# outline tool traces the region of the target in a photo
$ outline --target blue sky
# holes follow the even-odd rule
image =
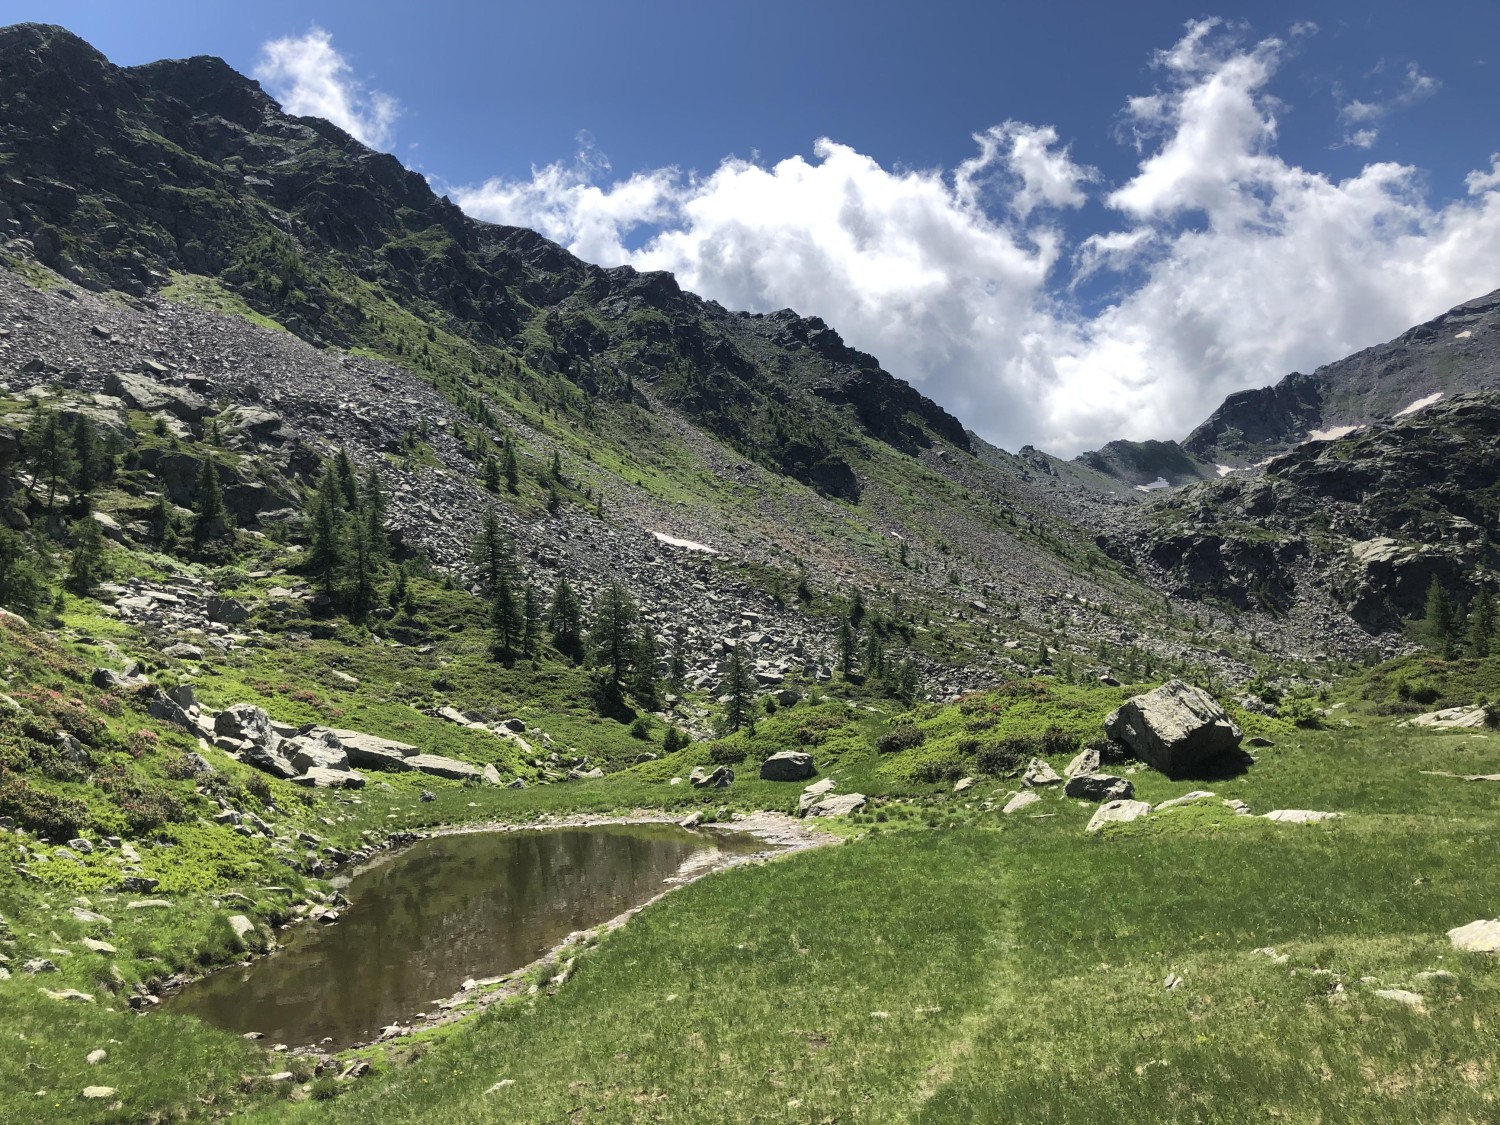
[[[600,3],[391,5],[262,1],[253,5],[162,3],[0,3],[0,18],[63,23],[123,65],[191,54],[219,54],[300,112],[320,112],[409,163],[478,217],[533,225],[592,260],[673,269],[690,286],[731,306],[815,312],[989,436],[1011,447],[1029,440],[1070,453],[1113,436],[1180,436],[1228,391],[1336,358],[1500,284],[1500,121],[1500,4],[1260,3],[1250,12],[1167,3]]]

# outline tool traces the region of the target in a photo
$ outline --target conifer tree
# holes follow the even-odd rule
[[[667,681],[669,689],[673,694],[681,695],[684,689],[687,673],[687,660],[685,648],[681,635],[675,636],[671,648],[668,663]]]
[[[1428,591],[1425,618],[1425,628],[1428,644],[1445,659],[1452,659],[1455,653],[1458,629],[1458,616],[1450,594],[1435,576]]]
[[[177,539],[177,530],[175,510],[165,493],[159,493],[153,506],[150,521],[151,534],[156,542],[164,549],[170,551],[175,547]]]
[[[576,594],[565,578],[560,578],[555,590],[548,610],[546,622],[556,648],[576,662],[581,657],[583,628],[582,617],[582,607]]]
[[[507,441],[504,458],[504,473],[507,490],[514,494],[518,492],[519,482],[519,469],[514,446]]]
[[[864,599],[861,591],[856,590],[851,603],[848,618],[848,622],[853,629],[858,630],[864,618],[866,610]]]
[[[541,607],[535,588],[529,580],[523,586],[522,607],[522,654],[528,658],[534,658],[537,654],[540,646],[541,618]]]
[[[391,556],[391,539],[387,521],[388,510],[382,478],[378,468],[372,466],[366,474],[363,488],[361,492],[362,518],[367,531],[369,551],[373,566],[377,571]]]
[[[53,513],[56,493],[60,485],[72,480],[77,471],[77,463],[71,435],[54,412],[47,411],[33,421],[28,434],[27,446],[33,474],[32,489],[41,483],[47,486],[45,508],[49,518]]]
[[[81,512],[87,510],[89,497],[104,477],[106,456],[97,439],[93,427],[83,415],[79,414],[75,418],[71,436],[77,465],[73,478],[75,505]]]
[[[492,648],[497,658],[508,662],[514,657],[523,629],[522,617],[508,577],[502,575],[495,589],[491,610],[491,624],[493,632]]]
[[[855,671],[855,633],[848,620],[841,620],[838,633],[838,669],[842,675],[847,677]]]
[[[492,456],[485,458],[484,467],[484,481],[486,489],[492,493],[499,493],[501,485],[501,469],[498,460]]]
[[[333,463],[342,508],[347,512],[356,512],[359,508],[359,488],[355,469],[347,451],[341,448],[335,457]]]
[[[481,526],[472,550],[472,559],[478,571],[481,585],[492,596],[497,590],[502,579],[515,583],[517,575],[513,543],[500,524],[495,506],[491,504],[486,507],[481,520]]]
[[[630,691],[638,703],[648,710],[657,710],[660,704],[660,688],[657,670],[659,651],[657,641],[648,626],[638,631],[631,657]]]
[[[563,478],[562,467],[559,451],[555,450],[554,451],[549,469],[549,477],[552,482],[560,483]]]
[[[204,459],[197,482],[193,530],[194,544],[201,549],[211,542],[225,538],[231,528],[231,521],[225,508],[216,463],[210,455]]]
[[[66,581],[68,589],[81,596],[87,596],[105,576],[105,545],[99,524],[92,517],[86,517],[73,524],[72,535],[74,546],[70,558]]]
[[[23,615],[29,615],[43,603],[47,593],[46,584],[41,567],[22,535],[0,524],[0,605]]]
[[[604,590],[595,609],[595,621],[591,638],[597,659],[616,688],[622,686],[631,667],[635,642],[634,629],[637,613],[635,606],[619,582],[611,582]]]
[[[314,499],[310,523],[310,543],[306,561],[307,572],[316,580],[323,594],[331,598],[335,596],[339,579],[345,568],[346,555],[343,514],[340,508],[340,492],[336,475],[331,468],[325,468]]]
[[[374,607],[376,595],[376,578],[378,567],[374,554],[369,524],[365,519],[357,518],[350,521],[347,556],[348,580],[346,601],[347,611],[352,621],[362,621]]]
[[[1469,614],[1467,644],[1468,655],[1478,658],[1488,657],[1493,651],[1497,621],[1497,617],[1493,595],[1486,589],[1481,589],[1474,598]]]
[[[732,733],[746,726],[754,730],[754,682],[740,646],[736,644],[731,650],[727,661],[722,693],[725,698],[723,719],[725,728]]]

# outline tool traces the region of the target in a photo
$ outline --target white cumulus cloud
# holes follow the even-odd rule
[[[1466,177],[1467,193],[1441,205],[1432,202],[1419,168],[1375,161],[1342,181],[1289,163],[1276,153],[1279,102],[1269,88],[1297,37],[1246,42],[1238,30],[1210,20],[1197,22],[1154,60],[1156,87],[1128,100],[1120,116],[1122,140],[1136,150],[1132,174],[1112,185],[1074,161],[1055,128],[1009,121],[976,135],[976,154],[953,169],[895,169],[832,139],[818,139],[810,153],[768,163],[731,157],[701,177],[667,167],[620,177],[587,148],[577,161],[534,169],[529,179],[498,179],[452,192],[457,202],[475,217],[534,227],[591,261],[675,271],[684,286],[732,307],[766,311],[787,306],[818,315],[992,440],[1011,447],[1030,441],[1067,454],[1116,437],[1180,437],[1230,392],[1341,357],[1500,284],[1500,159]],[[1061,215],[1093,198],[1114,218],[1083,238],[1069,238]],[[1402,91],[1419,97],[1425,76],[1410,68]]]
[[[394,123],[400,112],[398,100],[386,94],[368,89],[355,76],[346,58],[333,47],[331,34],[315,26],[302,36],[281,38],[265,43],[253,76],[266,85],[290,115],[323,117],[370,147],[385,148],[392,142]]]

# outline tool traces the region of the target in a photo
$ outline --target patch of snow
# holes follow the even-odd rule
[[[1217,474],[1221,479],[1238,470],[1234,467],[1222,464],[1216,466]]]
[[[1309,432],[1309,440],[1316,441],[1330,441],[1349,435],[1364,427],[1357,425],[1345,425],[1319,430],[1313,430]]]
[[[661,532],[654,531],[650,533],[660,542],[666,545],[680,548],[690,551],[717,555],[721,553],[716,549],[701,543],[671,536]]]
[[[1472,331],[1467,329],[1456,334],[1453,338],[1458,340],[1472,338]]]
[[[1395,416],[1400,417],[1410,414],[1436,403],[1444,397],[1444,392],[1436,392],[1428,396],[1416,400],[1401,410],[1396,412]]]
[[[1134,486],[1136,491],[1149,492],[1170,487],[1170,483],[1163,477],[1159,477],[1154,481],[1145,485]]]

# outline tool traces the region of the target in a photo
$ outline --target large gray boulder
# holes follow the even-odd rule
[[[1204,690],[1174,679],[1149,693],[1132,698],[1105,719],[1105,732],[1110,738],[1126,745],[1145,763],[1169,775],[1181,774],[1237,751],[1243,736],[1241,731],[1228,717],[1220,705]]]
[[[812,756],[807,753],[799,751],[783,751],[772,755],[763,762],[760,769],[761,780],[794,782],[805,780],[815,775],[816,771]]]

